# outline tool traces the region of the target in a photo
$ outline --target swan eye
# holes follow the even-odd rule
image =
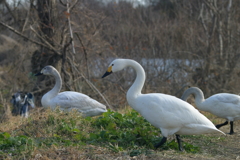
[[[114,64],[111,65],[114,66]]]

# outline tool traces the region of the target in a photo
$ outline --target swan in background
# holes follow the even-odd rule
[[[186,101],[188,97],[192,94],[194,95],[195,99],[195,103],[197,108],[203,111],[206,111],[211,113],[217,116],[218,117],[226,119],[226,122],[216,125],[216,128],[219,128],[223,126],[228,124],[228,121],[230,121],[230,131],[229,135],[234,133],[233,126],[233,121],[238,120],[240,119],[240,96],[233,94],[226,93],[222,93],[216,94],[206,99],[204,99],[204,95],[201,89],[200,89],[196,87],[191,87],[184,92],[181,98],[182,100]]]
[[[89,117],[100,115],[105,112],[107,111],[106,106],[84,94],[72,91],[70,91],[60,92],[62,84],[62,80],[60,75],[58,71],[52,66],[48,65],[49,66],[46,66],[38,73],[34,76],[45,75],[50,75],[54,77],[56,82],[54,87],[42,97],[41,102],[43,107],[50,107],[51,109],[55,109],[58,105],[60,108],[60,110],[69,111],[73,109],[75,109],[82,113],[84,117],[91,116]]]
[[[29,112],[29,107],[35,108],[34,99],[34,97],[32,93],[26,93],[20,92],[16,92],[12,97],[11,101],[10,101],[13,105],[13,109],[12,113],[15,115],[20,115],[26,118],[28,118]]]
[[[183,150],[181,142],[180,135],[190,135],[210,133],[221,133],[225,135],[222,131],[218,130],[210,120],[209,120],[191,105],[190,104],[175,97],[170,95],[159,93],[142,94],[141,91],[143,87],[145,80],[145,72],[141,65],[134,60],[126,59],[115,59],[109,66],[106,73],[101,77],[103,78],[114,72],[120,71],[126,67],[132,67],[136,72],[137,76],[133,84],[130,88],[127,93],[127,100],[130,106],[137,111],[149,122],[154,126],[160,129],[163,136],[162,140],[154,146],[157,148],[163,145],[167,141],[167,137],[170,135],[176,134],[176,138],[179,146],[179,150]]]

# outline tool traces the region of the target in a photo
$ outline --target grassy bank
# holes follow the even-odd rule
[[[58,111],[53,112],[49,110],[40,109],[31,114],[31,118],[25,119],[18,117],[12,117],[7,121],[1,124],[0,129],[0,159],[118,159],[116,158],[125,159],[192,159],[190,158],[209,159],[226,158],[229,156],[225,147],[229,136],[226,137],[218,134],[191,136],[182,136],[185,151],[180,153],[174,136],[169,137],[166,145],[156,150],[154,149],[153,145],[161,140],[160,130],[152,126],[134,110],[130,109],[120,113],[109,111],[101,116],[90,118],[91,117],[83,118],[77,112],[66,113]]]

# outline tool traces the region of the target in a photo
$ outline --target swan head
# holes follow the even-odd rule
[[[56,70],[53,66],[49,65],[47,66],[45,66],[39,73],[35,74],[35,76],[44,75],[52,75],[54,71],[55,70]]]
[[[125,68],[126,67],[125,62],[127,60],[121,59],[117,59],[113,61],[112,61],[108,67],[107,71],[105,73],[102,77],[103,78],[111,74],[111,73],[119,71]]]

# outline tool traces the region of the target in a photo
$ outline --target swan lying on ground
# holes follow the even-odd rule
[[[197,108],[203,111],[206,111],[211,113],[217,116],[218,117],[226,119],[224,123],[216,125],[217,129],[223,126],[228,124],[228,121],[230,121],[230,131],[229,135],[234,133],[233,126],[233,121],[238,120],[240,119],[240,96],[233,94],[225,93],[221,93],[213,95],[205,100],[203,92],[199,88],[195,87],[191,87],[184,92],[181,98],[182,100],[186,101],[188,97],[192,94],[194,95],[195,99],[195,103]]]
[[[183,150],[181,143],[180,135],[190,135],[210,133],[221,133],[225,135],[224,133],[216,128],[213,123],[192,106],[188,103],[177,98],[173,96],[165,94],[157,93],[142,94],[141,91],[143,87],[145,80],[145,74],[144,70],[140,64],[133,60],[127,59],[115,59],[109,66],[106,73],[101,77],[103,78],[114,72],[122,70],[126,67],[132,67],[136,72],[137,76],[133,84],[130,88],[127,93],[127,100],[130,106],[137,111],[149,122],[154,126],[160,129],[163,136],[162,140],[154,146],[157,148],[163,145],[166,141],[168,136],[171,135],[176,134],[176,138],[179,146],[179,150]]]
[[[58,105],[60,108],[60,110],[69,111],[73,109],[77,110],[83,114],[83,116],[95,116],[100,115],[105,112],[107,111],[106,106],[84,94],[72,91],[70,91],[60,92],[62,84],[62,80],[58,71],[52,66],[48,65],[41,70],[42,71],[38,73],[34,76],[43,75],[49,75],[54,76],[56,82],[54,87],[42,97],[41,102],[43,107],[50,107],[51,109],[55,109]]]

